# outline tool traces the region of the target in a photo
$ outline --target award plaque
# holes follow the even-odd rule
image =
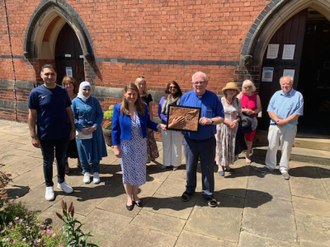
[[[197,132],[199,129],[199,121],[201,114],[201,108],[195,107],[182,106],[170,105],[168,110],[167,127],[168,130],[186,131]]]

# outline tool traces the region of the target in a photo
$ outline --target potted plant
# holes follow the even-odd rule
[[[113,108],[115,106],[111,105],[109,106],[109,110],[104,112],[104,120],[105,120],[102,127],[105,140],[107,145],[109,146],[113,146],[112,143],[112,126]]]

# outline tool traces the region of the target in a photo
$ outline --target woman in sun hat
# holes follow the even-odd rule
[[[215,160],[218,167],[218,172],[221,176],[225,176],[225,171],[232,173],[236,172],[232,169],[229,166],[234,163],[235,159],[235,140],[238,126],[238,122],[239,122],[242,116],[241,110],[241,106],[240,102],[236,97],[240,92],[240,91],[235,82],[229,82],[222,90],[224,96],[220,99],[223,106],[225,117],[224,122],[218,125],[217,124],[216,143],[216,156]]]

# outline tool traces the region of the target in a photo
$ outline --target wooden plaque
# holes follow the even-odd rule
[[[170,105],[169,108],[168,112],[167,125],[167,129],[170,130],[185,131],[198,132],[199,128],[199,121],[201,114],[201,108],[195,107],[182,106]],[[180,117],[184,117],[184,123],[180,123],[176,122],[176,119]]]

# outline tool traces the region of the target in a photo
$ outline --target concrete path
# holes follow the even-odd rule
[[[56,200],[50,203],[44,199],[45,188],[42,167],[41,150],[32,147],[27,124],[0,120],[0,162],[6,165],[0,169],[12,173],[13,182],[7,187],[11,198],[24,201],[29,209],[39,211],[42,219],[51,219],[55,222],[60,222],[54,212],[60,212],[60,201],[73,202],[76,217],[85,224],[83,228],[85,232],[92,231],[91,241],[97,242],[102,246],[217,246],[301,246],[305,247],[320,246],[330,246],[330,166],[317,165],[309,163],[291,162],[291,178],[288,182],[282,178],[278,170],[263,177],[255,169],[263,165],[261,160],[253,162],[249,167],[242,158],[235,162],[236,174],[222,177],[215,173],[215,196],[218,201],[218,207],[210,209],[201,194],[201,175],[198,171],[197,192],[189,202],[185,203],[179,199],[185,188],[185,169],[183,165],[178,171],[161,170],[162,157],[147,166],[147,183],[141,187],[140,194],[144,205],[143,209],[135,207],[130,213],[125,207],[126,197],[121,180],[121,172],[119,161],[113,154],[112,148],[108,148],[108,157],[103,160],[101,166],[101,183],[97,185],[91,184],[85,185],[79,169],[75,166],[76,160],[70,160],[71,173],[66,177],[66,182],[74,188],[74,193],[68,196],[56,189]],[[158,142],[160,154],[162,153],[162,144]],[[54,176],[57,169],[54,165]],[[54,181],[56,186],[56,175]]]

